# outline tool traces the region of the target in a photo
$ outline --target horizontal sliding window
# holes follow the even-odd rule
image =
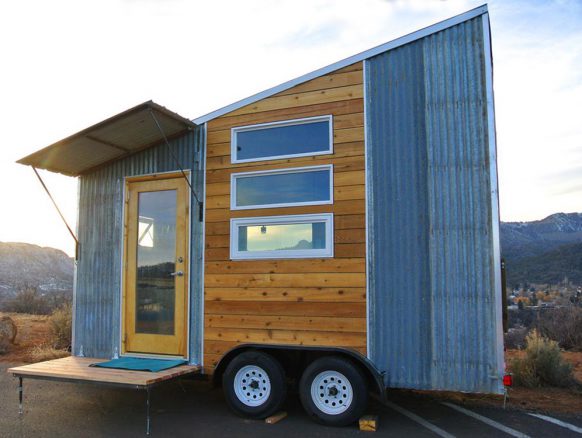
[[[332,115],[317,117],[231,128],[231,161],[235,163],[315,155],[328,154],[333,152],[332,140],[333,136]]]
[[[231,219],[231,259],[299,258],[333,257],[333,214],[312,214],[310,215],[300,215]]]
[[[327,204],[333,203],[333,166],[329,165],[317,166],[267,171],[231,174],[231,208],[234,210],[312,205]]]

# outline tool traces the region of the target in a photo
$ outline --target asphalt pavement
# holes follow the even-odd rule
[[[379,429],[376,433],[359,431],[357,425],[341,428],[326,427],[312,422],[303,411],[297,394],[291,391],[284,409],[289,415],[274,426],[261,421],[239,418],[228,410],[220,389],[213,389],[208,382],[185,380],[168,382],[153,389],[151,399],[151,437],[273,437],[332,437],[336,438],[356,436],[427,437],[469,437],[474,438],[503,436],[528,437],[582,437],[582,416],[539,418],[526,412],[492,407],[468,407],[401,392],[391,394],[386,404],[371,399],[367,413],[379,415]],[[0,437],[145,437],[145,420],[146,396],[144,391],[80,384],[24,379],[24,414],[18,415],[18,380],[7,373],[8,364],[0,363]]]

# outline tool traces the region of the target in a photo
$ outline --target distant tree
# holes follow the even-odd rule
[[[7,304],[7,310],[18,313],[39,314],[47,314],[51,313],[51,308],[48,300],[39,293],[36,287],[26,286],[20,290],[12,300]]]

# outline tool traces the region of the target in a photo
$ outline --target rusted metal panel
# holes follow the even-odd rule
[[[94,172],[80,177],[79,188],[79,204],[78,235],[80,243],[79,259],[77,263],[77,277],[75,303],[74,354],[79,355],[82,347],[84,356],[104,358],[113,356],[115,349],[120,349],[120,332],[123,225],[123,194],[125,177],[179,170],[174,155],[182,168],[192,170],[192,186],[200,200],[202,193],[204,134],[203,127],[198,127],[187,135],[171,141],[169,149],[164,143],[115,162]],[[192,363],[200,363],[201,358],[202,302],[202,224],[199,220],[199,206],[193,194],[191,204],[191,228],[190,335],[190,358]]]
[[[492,100],[488,98],[487,63],[489,57],[488,18],[485,14],[366,60],[367,195],[368,199],[369,341],[371,359],[385,375],[385,383],[392,387],[488,392],[501,392],[502,350],[500,335],[500,285],[497,279],[499,248],[495,228],[498,221],[496,175],[493,137]]]

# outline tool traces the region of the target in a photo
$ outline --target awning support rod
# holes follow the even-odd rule
[[[175,162],[183,177],[186,181],[189,187],[192,194],[197,202],[199,206],[199,221],[202,222],[203,218],[203,203],[199,199],[179,161],[173,152],[170,144],[167,138],[152,109],[149,109],[150,114],[163,138],[166,145],[171,155]]]
[[[79,242],[76,236],[69,225],[66,220],[47,187],[37,170],[34,166],[31,166],[33,170],[54,206],[62,220],[72,237],[75,241],[76,245],[76,255],[75,259],[79,258],[78,257],[78,252]]]

